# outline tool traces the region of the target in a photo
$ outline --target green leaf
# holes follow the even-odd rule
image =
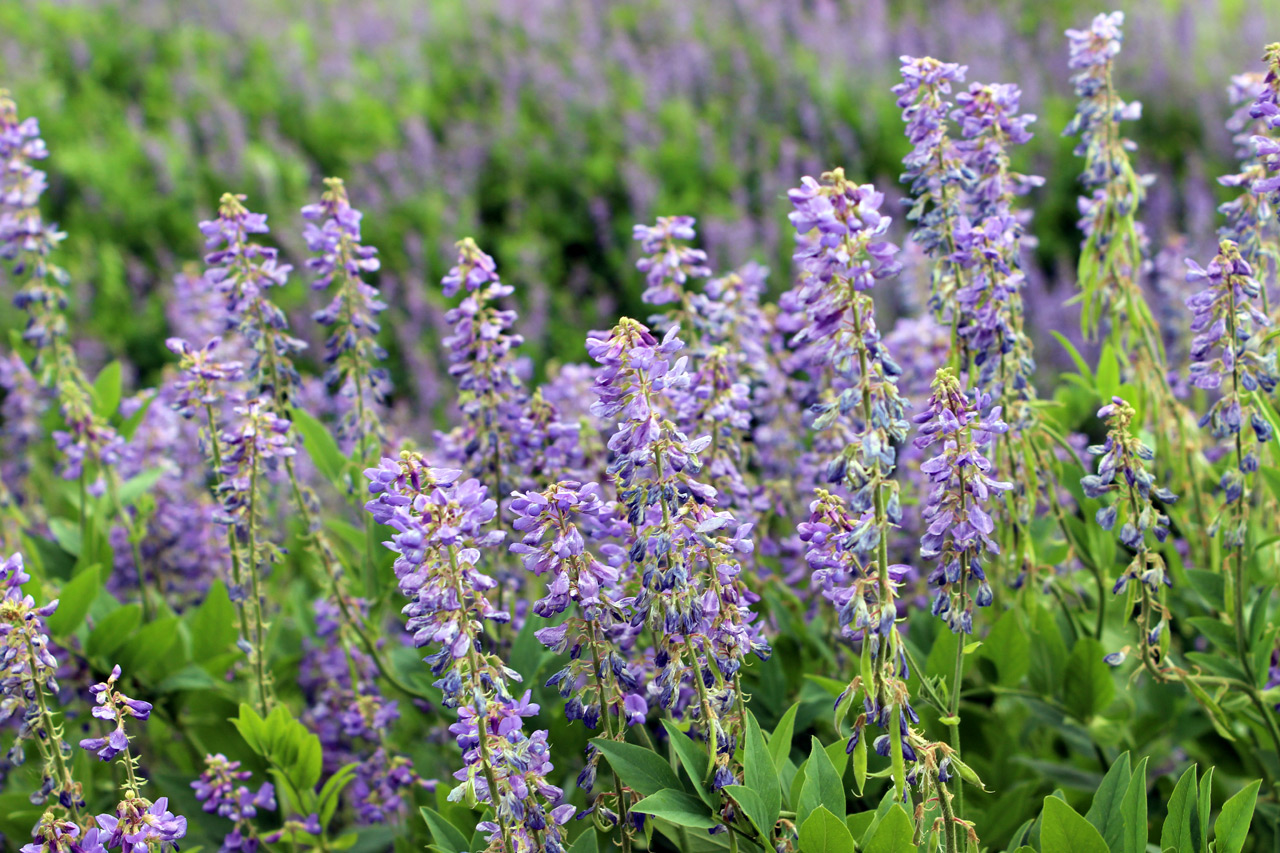
[[[118,494],[121,504],[125,506],[132,506],[144,495],[154,487],[165,476],[165,471],[160,468],[149,468],[136,475],[123,483],[120,487]]]
[[[246,703],[241,703],[238,710],[238,716],[231,721],[245,742],[252,750],[260,755],[266,756],[266,744],[264,739],[266,732],[265,721]]]
[[[1222,572],[1199,569],[1186,569],[1185,574],[1189,583],[1205,600],[1212,609],[1221,609],[1223,603],[1225,587]]]
[[[770,831],[777,820],[781,809],[782,795],[778,775],[759,725],[754,715],[747,711],[746,734],[744,749],[744,783],[759,796],[764,810],[764,831]]]
[[[1086,360],[1078,351],[1071,341],[1057,331],[1050,332],[1067,351],[1075,365],[1080,375],[1089,381],[1091,385],[1094,384],[1094,375]]]
[[[102,418],[109,418],[117,412],[123,394],[123,379],[121,362],[117,360],[110,363],[103,368],[94,380],[91,391],[94,402],[94,412]]]
[[[78,522],[60,517],[49,518],[48,526],[58,546],[65,552],[77,557],[81,555],[83,546]]]
[[[846,824],[823,806],[818,806],[799,828],[799,849],[809,853],[852,853],[855,849],[853,836]]]
[[[124,421],[117,432],[127,441],[132,440],[138,428],[145,418],[152,405],[158,397],[158,391],[149,391],[143,401],[129,418]]]
[[[672,720],[664,719],[662,723],[668,734],[669,740],[687,774],[700,798],[710,805],[715,805],[719,798],[707,789],[706,782],[709,758],[706,748],[702,743],[693,739]]]
[[[1097,829],[1104,839],[1111,853],[1123,853],[1125,830],[1122,802],[1132,776],[1129,752],[1124,752],[1109,768],[1094,796],[1086,818]]]
[[[812,811],[820,805],[824,805],[842,821],[846,813],[845,795],[840,776],[820,742],[815,738],[811,738],[811,754],[805,766],[805,777],[800,792],[797,810],[797,823],[802,825]]]
[[[729,785],[721,789],[726,795],[731,796],[737,804],[741,811],[755,828],[759,835],[764,838],[772,838],[776,817],[770,822],[767,810],[760,796],[753,790],[741,785]]]
[[[83,569],[61,588],[58,598],[58,608],[47,620],[49,631],[55,638],[64,638],[75,632],[83,622],[101,586],[99,567],[95,565]]]
[[[706,804],[691,794],[669,787],[647,796],[632,807],[632,811],[663,819],[680,826],[705,829],[709,829],[718,825],[719,821]]]
[[[1123,849],[1124,853],[1145,853],[1148,841],[1148,813],[1146,779],[1146,769],[1148,759],[1144,757],[1134,769],[1122,800],[1121,810],[1124,817],[1125,831]]]
[[[335,439],[323,423],[304,409],[294,408],[290,412],[293,425],[302,437],[308,454],[319,471],[341,492],[345,493],[346,489],[344,474],[348,461],[342,453]]]
[[[1064,800],[1054,796],[1047,796],[1044,801],[1041,832],[1041,853],[1109,853],[1106,841],[1092,824],[1073,810]]]
[[[179,638],[178,626],[181,620],[176,616],[167,616],[155,620],[144,625],[129,637],[116,653],[116,661],[124,671],[129,672],[135,676],[156,671],[166,671],[183,662],[170,654]]]
[[[469,849],[468,841],[462,833],[441,815],[437,812],[427,807],[420,807],[420,813],[427,825],[431,833],[434,847],[443,853],[466,853]],[[594,835],[589,829],[588,833]]]
[[[327,826],[340,802],[340,795],[343,789],[353,780],[359,765],[354,762],[343,766],[333,773],[323,786],[318,796],[318,812],[322,826]]]
[[[1183,774],[1176,785],[1168,803],[1168,812],[1162,827],[1160,845],[1162,849],[1172,847],[1180,853],[1197,853],[1201,850],[1200,841],[1199,813],[1197,805],[1196,765],[1192,764]]]
[[[191,664],[164,678],[154,689],[160,693],[169,693],[183,691],[204,691],[217,690],[220,686],[218,682],[203,669],[195,664]]]
[[[1107,707],[1115,696],[1115,687],[1110,668],[1103,660],[1106,653],[1101,644],[1091,636],[1084,636],[1077,640],[1066,666],[1063,691],[1064,703],[1073,716],[1082,721],[1087,721]]]
[[[1096,389],[1101,400],[1108,401],[1119,392],[1120,366],[1116,353],[1111,343],[1105,344],[1101,353],[1096,376]]]
[[[1214,769],[1211,765],[1206,771],[1199,783],[1198,816],[1200,835],[1200,850],[1207,850],[1212,802],[1212,784]]]
[[[192,657],[197,662],[204,662],[224,652],[236,639],[238,635],[235,610],[225,586],[219,579],[212,584],[203,602],[188,617],[192,642]]]
[[[797,702],[786,711],[769,737],[768,747],[777,771],[780,775],[789,761],[790,751],[793,744],[795,721],[801,703]]]
[[[1013,686],[1020,682],[1030,669],[1031,659],[1030,648],[1031,644],[1029,634],[1019,623],[1020,613],[1012,609],[1005,612],[996,622],[988,634],[981,653],[996,666],[999,684],[1003,686]]]
[[[914,824],[904,808],[895,802],[879,821],[871,838],[865,841],[865,853],[910,853],[916,849],[912,842],[914,831]]]
[[[89,656],[104,659],[111,658],[133,633],[141,618],[141,606],[135,603],[119,607],[97,621],[86,642],[86,652]]]
[[[596,738],[591,741],[605,757],[624,783],[642,795],[649,796],[664,790],[679,792],[684,788],[669,763],[650,750],[631,744],[621,743],[605,738]]]
[[[1240,853],[1247,838],[1261,782],[1257,780],[1247,786],[1226,801],[1214,825],[1214,833],[1217,853]]]
[[[567,853],[599,853],[596,831],[589,828],[582,833],[569,849]]]

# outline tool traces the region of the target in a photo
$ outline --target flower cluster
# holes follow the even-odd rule
[[[1256,100],[1250,109],[1250,116],[1264,124],[1269,131],[1280,130],[1280,41],[1267,46],[1263,59],[1267,64],[1267,71]],[[1265,133],[1253,136],[1252,141],[1255,147],[1257,157],[1264,170],[1276,174],[1259,176],[1250,187],[1252,193],[1259,196],[1269,195],[1272,209],[1280,207],[1280,134]]]
[[[1081,285],[1085,292],[1085,324],[1090,332],[1098,327],[1105,307],[1114,305],[1121,315],[1112,320],[1114,332],[1126,331],[1129,324],[1141,325],[1148,322],[1136,283],[1148,242],[1141,223],[1134,217],[1144,198],[1146,181],[1134,172],[1128,153],[1136,146],[1121,135],[1120,123],[1141,117],[1141,103],[1123,101],[1114,89],[1112,78],[1113,62],[1121,51],[1123,12],[1096,15],[1088,30],[1068,30],[1069,66],[1078,72],[1072,78],[1079,101],[1076,113],[1063,134],[1080,136],[1074,153],[1085,158],[1082,182],[1090,194],[1079,198],[1080,227],[1085,236],[1080,269]],[[1111,247],[1112,240],[1122,241],[1120,247]]]
[[[389,371],[376,363],[386,358],[386,352],[376,341],[380,326],[376,316],[388,307],[380,299],[377,290],[362,277],[379,269],[377,249],[361,244],[361,213],[351,206],[343,182],[337,178],[326,178],[326,190],[320,202],[303,208],[302,214],[306,223],[303,236],[309,250],[316,254],[305,265],[318,276],[312,285],[315,290],[324,290],[338,283],[330,305],[314,313],[314,319],[332,330],[326,342],[325,363],[329,366],[325,380],[354,402],[339,425],[339,436],[362,446],[370,437],[379,438],[381,425],[373,405],[384,403],[390,384]]]
[[[130,717],[145,722],[150,716],[152,705],[144,701],[132,699],[116,688],[116,683],[121,674],[121,668],[116,664],[105,682],[98,683],[88,689],[95,698],[95,706],[92,711],[93,717],[115,723],[112,730],[106,737],[81,739],[80,748],[96,752],[98,759],[109,762],[121,753],[126,753],[126,760],[130,760],[128,754],[130,737],[125,731],[125,718]]]
[[[920,466],[932,487],[923,517],[928,526],[921,540],[921,557],[936,558],[938,564],[928,579],[937,586],[931,611],[944,620],[953,632],[971,634],[973,606],[990,606],[994,597],[982,566],[983,553],[999,554],[999,547],[992,537],[995,528],[988,506],[999,493],[1012,489],[1011,484],[992,478],[992,466],[982,449],[1008,428],[1000,418],[1000,407],[991,408],[989,395],[965,395],[955,374],[947,367],[939,370],[926,410],[912,418],[920,429],[914,445],[922,449],[939,445],[938,453]]]
[[[1278,377],[1275,351],[1265,352],[1259,344],[1263,332],[1272,322],[1255,304],[1261,288],[1235,242],[1223,239],[1213,260],[1206,269],[1189,259],[1187,281],[1204,287],[1185,301],[1192,314],[1191,383],[1198,388],[1222,390],[1199,421],[1202,427],[1208,425],[1213,438],[1234,440],[1236,462],[1223,473],[1220,484],[1227,504],[1242,503],[1249,476],[1258,470],[1259,462],[1255,449],[1244,451],[1240,438],[1248,424],[1260,445],[1274,438],[1274,429],[1254,400],[1252,392],[1270,393],[1276,388]],[[1240,547],[1244,539],[1243,518],[1239,513],[1225,535],[1228,547]]]
[[[135,795],[126,795],[113,814],[100,814],[95,818],[100,830],[99,838],[107,837],[103,844],[109,851],[118,849],[125,853],[148,853],[170,849],[176,852],[179,848],[178,841],[185,837],[187,829],[187,821],[185,817],[173,814],[168,808],[168,797],[162,797],[153,802]]]
[[[254,822],[259,810],[274,811],[276,807],[274,787],[268,782],[261,785],[256,792],[244,784],[253,776],[250,771],[240,770],[241,762],[228,760],[222,753],[205,756],[205,769],[196,780],[191,783],[196,799],[202,803],[203,810],[234,822],[234,826],[224,839],[221,848],[223,852],[254,853],[259,848],[260,838]]]
[[[1163,510],[1178,499],[1169,489],[1155,485],[1155,477],[1149,467],[1154,461],[1154,452],[1132,433],[1136,412],[1123,398],[1115,397],[1097,413],[1109,426],[1105,444],[1088,447],[1089,453],[1099,458],[1097,472],[1082,477],[1081,484],[1086,497],[1098,499],[1110,492],[1117,492],[1116,501],[1097,510],[1096,519],[1101,528],[1110,531],[1122,519],[1119,540],[1136,553],[1113,587],[1113,594],[1121,593],[1133,580],[1141,584],[1141,608],[1137,617],[1143,661],[1153,667],[1159,658],[1159,641],[1166,619],[1164,608],[1160,603],[1161,586],[1171,586],[1172,582],[1163,555],[1149,547],[1147,534],[1152,532],[1157,542],[1163,543],[1169,535],[1169,519]],[[1121,651],[1108,654],[1106,661],[1114,666],[1123,662],[1125,654]],[[1152,628],[1151,621],[1153,614],[1159,617]]]
[[[961,186],[971,179],[955,140],[949,134],[948,121],[953,105],[951,101],[952,85],[964,82],[967,66],[943,62],[933,58],[902,56],[900,69],[903,81],[893,87],[912,150],[904,159],[906,169],[902,179],[908,183],[914,202],[906,217],[917,224],[912,238],[930,254],[939,254],[949,242],[950,231],[961,209]],[[934,281],[934,311],[940,311],[949,289],[949,272],[943,266],[940,270],[941,280]]]
[[[645,276],[647,286],[641,297],[645,302],[658,305],[680,301],[686,295],[683,286],[692,278],[705,278],[711,274],[704,251],[684,245],[682,241],[693,241],[696,236],[694,218],[689,216],[659,217],[654,226],[636,224],[633,229],[633,236],[647,255],[637,262],[637,267]]]
[[[46,620],[58,607],[57,599],[39,607],[31,595],[23,593],[22,586],[32,579],[26,571],[22,554],[16,552],[0,562],[0,662],[4,668],[0,684],[0,723],[18,720],[16,738],[6,757],[15,765],[22,763],[24,742],[31,739],[37,744],[42,760],[42,780],[40,789],[32,794],[32,801],[39,804],[51,797],[64,808],[73,809],[84,805],[82,789],[70,774],[70,749],[50,707],[50,698],[59,693],[56,675],[60,664],[50,649]]]
[[[254,353],[247,375],[257,383],[259,393],[276,401],[276,405],[285,405],[295,396],[300,379],[291,357],[305,348],[305,343],[288,334],[289,322],[283,311],[270,300],[270,288],[284,286],[292,267],[279,262],[277,249],[252,241],[253,236],[269,233],[265,214],[251,212],[243,205],[245,197],[227,193],[221,197],[217,219],[201,222],[200,229],[205,238],[207,270],[203,276],[207,286],[224,294],[227,326],[242,332]]]
[[[437,647],[426,659],[444,692],[445,707],[457,708],[458,720],[450,728],[462,750],[465,766],[454,774],[460,783],[450,794],[450,799],[491,802],[495,818],[479,827],[508,849],[563,850],[558,827],[573,814],[573,807],[559,805],[561,791],[545,779],[550,769],[545,731],[525,736],[520,719],[537,713],[537,706],[513,697],[508,685],[521,679],[495,655],[482,653],[483,622],[504,623],[510,615],[494,606],[487,596],[497,585],[480,564],[485,552],[502,543],[503,532],[483,529],[496,518],[497,504],[474,478],[458,482],[462,472],[430,468],[420,457],[406,453],[400,460],[386,459],[366,472],[372,497],[367,506],[373,517],[396,531],[387,545],[397,556],[394,565],[401,592],[408,598],[406,627],[417,647]]]
[[[469,238],[459,241],[457,263],[442,281],[445,296],[452,296],[465,284],[467,296],[445,316],[453,332],[442,341],[448,354],[449,374],[458,382],[459,405],[468,422],[451,441],[461,449],[457,461],[473,474],[493,484],[497,493],[502,494],[511,462],[511,450],[526,398],[513,353],[524,339],[509,331],[517,316],[513,310],[498,308],[497,301],[509,297],[514,289],[500,280],[493,260]]]

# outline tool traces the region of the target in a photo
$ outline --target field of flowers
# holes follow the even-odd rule
[[[1280,850],[1280,331],[1280,18],[1244,4],[1133,3],[1129,17],[1049,3],[1029,20],[1015,3],[867,4],[499,2],[432,7],[430,20],[391,0],[317,2],[288,27],[264,4],[233,2],[183,16],[165,0],[1,7],[0,226],[0,596],[0,849],[32,853],[328,851],[763,853],[1234,853]]]

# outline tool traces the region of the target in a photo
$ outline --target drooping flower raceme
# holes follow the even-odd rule
[[[233,851],[255,853],[259,846],[259,833],[254,822],[259,810],[272,811],[276,809],[274,786],[269,782],[263,783],[255,792],[245,783],[253,776],[250,771],[240,770],[241,762],[229,760],[222,753],[205,756],[205,769],[196,780],[191,783],[196,799],[202,803],[203,810],[234,822],[234,826],[224,839],[220,849],[226,853]]]
[[[1160,602],[1161,586],[1171,586],[1171,580],[1163,556],[1149,547],[1148,532],[1159,542],[1164,542],[1169,534],[1169,519],[1161,507],[1174,504],[1176,496],[1166,488],[1157,486],[1148,465],[1154,461],[1154,452],[1131,432],[1136,412],[1123,398],[1115,397],[1097,413],[1109,425],[1105,444],[1088,447],[1089,452],[1099,458],[1097,473],[1083,476],[1081,485],[1087,497],[1098,499],[1110,492],[1117,493],[1114,502],[1099,509],[1095,519],[1104,530],[1111,530],[1120,522],[1119,540],[1136,553],[1114,586],[1113,593],[1121,593],[1133,580],[1141,584],[1141,609],[1137,619],[1141,636],[1139,640],[1144,662],[1158,663],[1159,639],[1168,617]],[[1124,659],[1123,651],[1108,655],[1108,663],[1118,664]],[[1151,622],[1153,615],[1158,617],[1153,628]]]
[[[529,703],[529,692],[516,699],[508,686],[521,678],[495,655],[483,652],[483,622],[507,622],[510,616],[493,605],[487,596],[498,584],[481,566],[485,554],[502,543],[503,532],[484,529],[496,518],[496,503],[476,479],[460,480],[461,471],[431,468],[418,456],[407,453],[399,460],[383,459],[378,467],[366,470],[371,498],[366,506],[375,519],[396,531],[387,545],[397,556],[394,565],[401,592],[408,598],[406,627],[417,646],[434,649],[426,659],[444,692],[444,705],[457,709],[458,720],[450,728],[462,750],[465,766],[454,774],[459,783],[449,798],[488,801],[494,806],[493,819],[481,823],[480,829],[509,850],[563,851],[559,827],[573,815],[574,807],[559,804],[563,793],[546,779],[551,770],[545,732],[524,735],[522,719],[537,713],[538,705]]]
[[[1250,110],[1250,115],[1266,125],[1271,133],[1255,135],[1252,139],[1258,159],[1267,173],[1274,173],[1259,177],[1251,186],[1251,192],[1259,196],[1268,196],[1273,213],[1280,205],[1280,41],[1267,46],[1263,59],[1267,64],[1267,72],[1257,99]]]
[[[993,478],[992,466],[983,449],[1008,428],[986,394],[965,395],[955,374],[947,367],[939,371],[926,410],[913,417],[920,430],[914,444],[921,449],[938,446],[934,456],[920,466],[931,482],[931,492],[922,517],[928,526],[921,540],[921,556],[938,560],[929,582],[937,585],[932,609],[955,633],[972,633],[973,606],[985,607],[992,603],[993,594],[982,567],[984,553],[999,554],[999,547],[992,537],[994,527],[989,504],[1012,485]]]
[[[70,773],[70,746],[63,740],[63,731],[50,706],[51,700],[59,691],[56,675],[59,663],[50,650],[46,619],[57,610],[57,599],[39,607],[32,596],[22,592],[22,585],[30,580],[20,552],[0,561],[0,660],[4,665],[4,677],[0,681],[0,723],[16,719],[19,723],[15,739],[6,757],[15,765],[23,763],[25,741],[34,740],[42,760],[40,788],[31,795],[32,803],[41,803],[51,798],[64,809],[74,810],[84,806],[82,789]]]
[[[674,710],[688,681],[697,693],[690,710],[704,732],[716,769],[714,784],[720,788],[734,779],[730,766],[736,741],[731,731],[744,723],[738,671],[748,653],[767,658],[770,649],[753,622],[752,597],[738,581],[738,555],[751,551],[750,524],[740,524],[727,513],[713,512],[717,490],[696,478],[701,466],[700,454],[711,444],[710,436],[689,438],[675,426],[668,407],[669,393],[688,387],[687,358],[671,358],[684,346],[674,325],[659,342],[644,325],[625,317],[612,331],[590,333],[587,352],[601,365],[596,377],[592,414],[619,422],[608,446],[615,456],[608,469],[618,488],[619,504],[634,532],[629,555],[639,582],[630,624],[649,628],[654,639],[657,674],[653,684],[659,706]]]
[[[658,305],[685,300],[687,295],[683,287],[690,279],[704,278],[710,275],[706,252],[683,244],[696,238],[695,219],[689,216],[659,217],[654,226],[636,224],[633,229],[633,238],[639,242],[646,255],[637,262],[637,267],[645,276],[647,286],[641,297],[645,302]]]
[[[1280,220],[1276,215],[1276,207],[1266,190],[1267,168],[1258,154],[1259,145],[1256,140],[1280,139],[1280,127],[1273,129],[1267,120],[1277,99],[1276,89],[1280,87],[1280,72],[1269,69],[1268,74],[1250,73],[1233,76],[1228,91],[1231,103],[1239,106],[1227,122],[1240,162],[1240,171],[1218,178],[1221,185],[1242,190],[1237,197],[1220,205],[1218,210],[1227,220],[1219,232],[1221,237],[1236,242],[1244,258],[1254,270],[1266,293],[1267,279],[1280,265]],[[1280,68],[1280,45],[1275,45],[1275,64]],[[1255,192],[1255,187],[1263,187],[1262,191]]]
[[[152,707],[150,703],[129,698],[116,688],[116,683],[121,674],[121,668],[116,664],[105,682],[90,686],[90,692],[95,698],[95,706],[91,714],[96,718],[108,721],[115,726],[106,737],[81,739],[80,748],[96,752],[98,758],[103,761],[110,761],[118,755],[128,751],[130,737],[125,730],[125,718],[130,717],[144,722],[149,718]]]
[[[445,315],[453,331],[443,342],[448,355],[449,372],[459,385],[459,404],[467,422],[451,440],[460,449],[457,464],[493,487],[496,494],[503,495],[514,474],[512,452],[527,396],[517,370],[514,353],[524,339],[510,330],[516,318],[515,311],[498,307],[497,301],[512,295],[514,289],[500,280],[494,261],[469,238],[459,241],[457,262],[442,281],[444,294],[449,298],[465,287],[466,294],[462,301]]]
[[[0,90],[0,258],[21,286],[13,295],[13,304],[28,315],[22,338],[36,349],[32,367],[42,385],[54,389],[66,428],[54,431],[54,442],[64,459],[59,473],[66,479],[80,479],[86,472],[86,463],[95,463],[107,468],[118,464],[124,441],[94,406],[91,389],[67,335],[66,306],[69,275],[49,258],[65,235],[43,218],[38,205],[47,186],[46,174],[34,165],[49,155],[35,118],[18,119],[17,106],[5,90]]]
[[[339,436],[363,449],[370,439],[380,441],[382,428],[375,406],[384,403],[390,382],[389,371],[379,364],[388,354],[376,341],[380,326],[377,317],[387,307],[376,290],[363,277],[380,269],[376,248],[361,244],[361,213],[351,206],[343,182],[337,178],[325,179],[326,190],[319,203],[303,207],[304,236],[308,249],[316,255],[305,263],[317,277],[312,285],[315,290],[325,290],[336,285],[331,303],[313,315],[316,321],[332,330],[325,344],[326,382],[351,400],[347,412],[339,423]]]
[[[242,332],[254,354],[247,373],[257,385],[258,393],[281,407],[287,406],[296,394],[300,378],[293,361],[293,355],[305,348],[305,343],[289,335],[287,316],[270,300],[269,289],[286,285],[291,266],[279,262],[277,249],[254,242],[253,236],[269,233],[265,214],[253,213],[244,206],[244,197],[227,193],[221,197],[217,219],[200,223],[200,230],[205,238],[207,269],[204,276],[206,284],[224,295],[227,326]]]
[[[1079,198],[1080,227],[1085,236],[1080,263],[1080,283],[1083,290],[1083,321],[1086,332],[1093,334],[1105,317],[1111,322],[1111,334],[1127,342],[1131,329],[1142,343],[1158,332],[1137,286],[1148,242],[1142,223],[1135,216],[1145,197],[1146,180],[1135,173],[1128,154],[1135,145],[1121,134],[1121,122],[1140,118],[1141,103],[1122,101],[1112,83],[1113,62],[1122,49],[1124,13],[1097,14],[1087,30],[1067,30],[1070,67],[1077,72],[1072,79],[1079,100],[1076,113],[1063,132],[1080,138],[1074,152],[1085,159],[1082,181],[1088,194]]]
[[[1252,392],[1270,393],[1276,388],[1278,376],[1275,352],[1262,353],[1259,339],[1272,322],[1256,305],[1261,288],[1235,242],[1222,240],[1217,255],[1206,269],[1188,259],[1187,281],[1203,285],[1203,289],[1185,300],[1192,313],[1191,383],[1198,388],[1221,391],[1200,420],[1200,426],[1208,426],[1214,439],[1231,442],[1235,461],[1225,470],[1220,482],[1227,506],[1235,505],[1235,517],[1228,521],[1223,540],[1229,549],[1242,547],[1246,532],[1245,508],[1248,502],[1249,484],[1260,463],[1255,449],[1244,450],[1243,433],[1250,427],[1259,445],[1273,439],[1274,430],[1254,400]],[[1211,533],[1223,528],[1223,515],[1212,524]]]

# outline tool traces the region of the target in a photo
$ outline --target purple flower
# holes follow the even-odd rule
[[[106,849],[103,845],[99,830],[95,826],[82,833],[80,827],[73,821],[58,816],[52,811],[46,811],[41,817],[32,831],[34,840],[20,848],[21,853],[106,853]]]
[[[1155,486],[1155,477],[1147,468],[1154,460],[1154,452],[1132,433],[1135,410],[1123,398],[1113,397],[1111,402],[1099,409],[1098,416],[1106,421],[1109,427],[1105,444],[1088,447],[1089,454],[1099,457],[1097,473],[1082,477],[1081,485],[1087,497],[1097,499],[1113,491],[1119,493],[1114,502],[1098,510],[1096,520],[1103,529],[1112,530],[1117,523],[1121,523],[1120,541],[1137,553],[1113,589],[1118,593],[1132,580],[1139,580],[1158,596],[1160,585],[1172,585],[1162,556],[1148,549],[1146,535],[1149,530],[1159,542],[1164,542],[1169,533],[1169,517],[1154,503],[1158,499],[1163,505],[1171,505],[1178,498],[1168,489]]]
[[[287,405],[295,395],[300,378],[292,360],[294,354],[305,348],[306,344],[288,334],[289,324],[284,312],[270,300],[269,292],[272,287],[284,287],[292,267],[279,263],[277,250],[252,241],[253,235],[269,233],[265,215],[251,212],[243,205],[244,197],[227,193],[221,197],[217,219],[200,223],[200,229],[205,238],[207,270],[204,275],[205,286],[224,294],[226,326],[240,330],[254,352],[247,375],[257,383],[259,393],[274,400],[278,406]]]
[[[257,849],[259,834],[254,822],[259,810],[274,811],[277,807],[273,785],[268,782],[261,785],[256,792],[243,783],[251,778],[252,772],[240,770],[240,761],[230,761],[222,754],[205,756],[205,769],[191,785],[204,810],[234,822],[234,826],[228,833],[222,846],[223,851],[241,850],[250,853]]]
[[[81,748],[95,752],[101,761],[110,761],[122,752],[126,754],[126,761],[131,761],[128,755],[130,737],[125,733],[125,716],[146,722],[153,707],[150,703],[129,698],[114,687],[121,674],[121,668],[116,664],[105,682],[98,683],[89,688],[96,704],[92,711],[93,717],[114,723],[114,729],[105,737],[84,739],[80,741]]]
[[[939,370],[926,410],[912,418],[920,429],[914,445],[921,449],[940,445],[937,454],[922,464],[920,469],[931,482],[931,492],[922,517],[927,526],[921,541],[921,556],[936,558],[938,564],[928,580],[937,586],[932,609],[955,633],[972,633],[972,606],[988,606],[992,601],[992,592],[981,565],[983,552],[999,553],[999,547],[992,537],[995,526],[987,508],[998,493],[1012,489],[1012,485],[992,478],[992,466],[981,450],[1007,429],[996,406],[985,415],[979,414],[990,406],[990,397],[982,394],[971,400],[963,391],[953,372],[947,367]]]
[[[526,693],[521,701],[513,698],[508,685],[521,677],[493,655],[483,653],[481,627],[483,621],[508,622],[510,615],[494,606],[487,595],[498,585],[482,568],[483,555],[502,542],[503,532],[484,529],[496,518],[497,502],[486,497],[486,488],[474,479],[439,481],[421,457],[406,452],[399,462],[388,459],[366,472],[374,498],[367,507],[396,531],[385,545],[397,555],[394,566],[402,594],[408,598],[406,627],[417,647],[434,647],[427,660],[444,694],[444,706],[457,709],[458,721],[450,727],[462,750],[466,766],[454,775],[461,783],[448,795],[452,801],[472,798],[493,803],[497,820],[480,828],[510,848],[541,834],[549,849],[559,849],[561,842],[558,826],[573,813],[558,804],[563,792],[545,780],[551,769],[545,731],[525,737],[519,719],[538,712]]]
[[[110,849],[118,849],[123,853],[152,853],[170,848],[176,851],[178,847],[177,842],[186,836],[187,820],[168,811],[168,800],[163,796],[153,803],[134,794],[119,802],[115,814],[100,814],[95,819],[102,833],[109,836],[104,846]]]
[[[213,354],[221,342],[219,338],[212,338],[202,347],[197,348],[181,338],[168,338],[165,343],[169,350],[180,357],[178,377],[174,381],[174,395],[171,406],[185,418],[193,418],[206,407],[212,407],[228,395],[229,386],[243,379],[243,366],[238,361],[222,362],[214,360]]]
[[[376,316],[388,307],[380,300],[377,289],[366,282],[363,276],[380,268],[376,248],[361,245],[361,213],[350,205],[343,182],[337,178],[326,178],[326,190],[320,202],[303,208],[304,236],[308,249],[317,255],[307,261],[307,267],[318,276],[312,285],[314,290],[326,290],[337,280],[338,285],[330,304],[313,315],[315,321],[332,329],[325,346],[326,382],[356,401],[339,423],[339,437],[363,446],[368,437],[378,438],[382,430],[375,406],[384,403],[390,384],[389,371],[376,363],[386,359],[387,353],[377,342],[380,326]]]
[[[22,763],[25,740],[38,738],[48,744],[41,752],[43,758],[41,787],[31,797],[37,803],[52,795],[65,809],[84,804],[81,789],[69,774],[70,747],[61,739],[61,731],[46,708],[59,691],[56,675],[60,664],[51,651],[46,620],[58,609],[57,599],[39,607],[31,595],[23,593],[22,586],[31,580],[21,554],[15,553],[0,562],[0,660],[5,666],[4,676],[0,681],[0,723],[17,720],[16,738],[6,756],[14,764]],[[54,750],[66,761],[54,761]]]
[[[1245,505],[1250,481],[1260,464],[1255,449],[1244,450],[1244,430],[1251,428],[1259,445],[1274,438],[1273,426],[1255,403],[1253,391],[1269,394],[1277,387],[1277,354],[1264,345],[1263,337],[1272,322],[1256,305],[1262,290],[1234,241],[1221,240],[1218,253],[1206,270],[1188,258],[1188,281],[1205,287],[1185,301],[1192,313],[1191,384],[1202,389],[1223,389],[1200,419],[1200,426],[1209,426],[1212,437],[1230,444],[1235,453],[1234,464],[1226,469],[1219,483],[1227,504]],[[1223,539],[1229,549],[1242,546],[1246,535],[1246,520],[1242,512],[1235,512]],[[1225,512],[1211,525],[1210,534],[1218,532],[1224,519]]]
[[[516,318],[516,311],[499,308],[496,301],[509,297],[514,289],[499,280],[493,260],[469,238],[458,242],[458,263],[442,281],[446,297],[455,294],[464,280],[467,285],[467,296],[444,316],[453,332],[443,340],[449,363],[449,374],[458,381],[460,407],[467,421],[450,438],[450,442],[461,449],[456,461],[473,474],[493,484],[497,493],[505,493],[506,482],[520,461],[512,457],[515,436],[528,399],[518,372],[514,352],[523,342],[522,336],[509,332]]]
[[[641,244],[641,249],[648,254],[638,260],[636,266],[645,276],[647,286],[641,297],[645,302],[657,305],[680,301],[685,295],[683,287],[691,278],[705,278],[711,274],[704,251],[684,245],[677,241],[693,241],[696,237],[694,218],[689,216],[659,217],[654,226],[636,224],[633,229],[633,238]]]

